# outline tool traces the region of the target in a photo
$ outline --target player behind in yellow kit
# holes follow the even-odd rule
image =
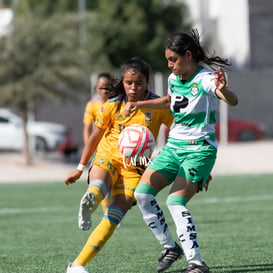
[[[173,118],[167,109],[164,110],[144,108],[140,109],[130,116],[124,116],[124,108],[127,102],[133,102],[141,100],[149,100],[158,97],[148,90],[150,68],[148,64],[138,57],[134,57],[126,61],[121,67],[122,77],[113,90],[114,93],[108,101],[103,105],[95,123],[95,127],[84,148],[79,165],[76,170],[69,174],[65,180],[66,185],[74,183],[79,179],[87,163],[94,152],[97,149],[92,168],[89,174],[89,186],[81,201],[80,206],[78,224],[81,229],[86,230],[91,229],[91,214],[97,207],[108,191],[112,191],[111,202],[101,221],[91,234],[82,250],[76,259],[67,267],[67,273],[87,273],[85,266],[103,247],[129,209],[135,204],[134,191],[139,181],[144,170],[143,166],[124,166],[122,155],[118,149],[118,140],[120,132],[127,126],[133,124],[138,124],[143,125],[149,128],[156,139],[158,135],[161,124],[171,125]]]
[[[108,99],[109,93],[113,79],[110,73],[106,72],[101,72],[103,73],[98,74],[96,86],[95,85],[96,94],[93,98],[86,103],[85,110],[83,117],[83,122],[84,126],[83,131],[83,138],[84,144],[86,144],[88,139],[92,132],[96,118],[104,102]],[[101,207],[102,205],[103,212],[105,212],[110,203],[110,191],[101,202]]]
[[[99,74],[98,74],[96,86],[95,85],[96,94],[93,98],[86,103],[85,110],[83,118],[84,129],[83,130],[83,137],[84,143],[85,145],[92,131],[97,115],[100,110],[102,105],[108,98],[109,94],[109,90],[111,86],[112,78],[111,74],[107,72],[103,72]]]

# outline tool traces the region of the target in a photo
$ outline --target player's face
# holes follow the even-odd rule
[[[189,78],[187,76],[189,69],[190,71],[191,58],[191,54],[188,50],[184,56],[180,55],[173,51],[169,49],[166,49],[165,52],[165,56],[168,62],[168,66],[172,71],[175,75],[177,75],[181,76],[185,79]]]
[[[105,77],[100,77],[102,78],[99,78],[97,83],[96,88],[98,94],[103,101],[106,101],[108,97],[110,85],[110,81],[109,79]]]
[[[146,78],[142,73],[138,71],[133,69],[130,69],[124,73],[123,82],[124,89],[127,96],[127,101],[131,101],[132,102],[145,99],[147,94],[147,82]]]

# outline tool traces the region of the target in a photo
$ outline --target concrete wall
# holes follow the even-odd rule
[[[60,123],[65,124],[70,129],[72,138],[78,145],[83,146],[83,138],[82,134],[83,130],[83,125],[82,120],[86,102],[91,98],[87,95],[80,95],[78,101],[63,103],[64,104],[56,103],[51,103],[47,102],[40,106],[37,110],[35,114],[35,119],[38,120],[48,121]]]
[[[238,95],[239,99],[239,105],[236,107],[230,108],[230,114],[236,118],[241,119],[248,120],[263,124],[267,127],[268,136],[273,137],[273,90],[271,90],[272,86],[273,74],[273,70],[269,71],[265,70],[259,71],[235,72],[230,74],[229,79],[229,83],[230,85]]]
[[[251,68],[258,68],[273,67],[273,57],[272,53],[273,43],[273,0],[249,0],[249,23],[250,35],[251,57]]]

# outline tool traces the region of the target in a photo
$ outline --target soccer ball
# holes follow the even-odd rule
[[[134,124],[124,128],[121,132],[118,141],[118,147],[123,157],[128,158],[135,158],[146,157],[150,158],[153,152],[155,144],[155,140],[153,135],[151,131],[146,127],[141,125]]]

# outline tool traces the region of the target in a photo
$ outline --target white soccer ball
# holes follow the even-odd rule
[[[152,155],[154,148],[155,144],[155,140],[153,135],[151,131],[146,127],[141,125],[134,124],[129,126],[128,126],[123,129],[120,134],[118,142],[118,147],[123,157],[128,158],[135,158],[146,157],[150,158]]]

